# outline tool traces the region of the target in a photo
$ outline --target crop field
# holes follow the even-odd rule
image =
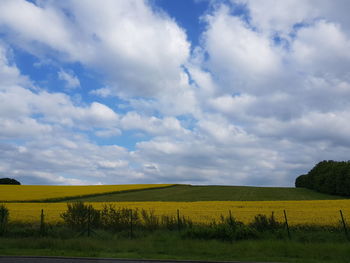
[[[286,188],[251,187],[225,186],[197,186],[164,184],[140,185],[115,185],[93,186],[16,186],[0,185],[0,198],[10,210],[10,221],[31,222],[39,222],[41,209],[44,209],[46,222],[56,223],[62,221],[59,215],[67,209],[65,198],[72,198],[92,204],[95,208],[100,209],[106,204],[113,204],[117,207],[126,208],[152,210],[157,215],[175,215],[179,209],[180,215],[199,223],[207,223],[220,220],[221,215],[228,215],[229,211],[239,220],[245,223],[250,223],[257,214],[264,214],[268,216],[273,212],[278,221],[284,222],[283,209],[287,212],[288,220],[291,225],[305,224],[332,225],[338,224],[340,219],[339,210],[341,209],[346,219],[350,222],[350,199],[336,199],[341,197],[322,194],[306,189]],[[62,202],[51,202],[56,199]],[[44,200],[51,200],[45,203]]]
[[[164,188],[152,189],[145,191],[122,192],[90,197],[83,197],[78,200],[89,202],[118,202],[149,201],[170,201],[177,202],[206,201],[261,201],[304,200],[319,200],[344,199],[344,197],[326,194],[303,188],[275,187],[260,187],[238,186],[203,186],[181,185],[177,185],[170,188]]]
[[[82,186],[64,186],[30,185],[0,185],[0,202],[19,201],[36,201],[54,199],[58,199],[70,197],[76,197],[108,193],[139,190],[142,189],[159,188],[173,186],[170,184],[136,184],[134,185],[104,185]]]
[[[250,222],[258,214],[271,215],[272,211],[278,221],[284,222],[283,210],[286,210],[288,219],[290,225],[306,224],[327,225],[338,225],[340,219],[339,210],[341,209],[346,219],[350,220],[350,200],[316,200],[312,201],[216,201],[194,202],[119,202],[113,203],[117,207],[137,209],[153,210],[156,215],[176,215],[178,208],[180,215],[186,218],[190,218],[193,222],[208,223],[214,220],[219,220],[221,215],[228,215],[230,210],[234,217],[245,223]],[[66,203],[10,203],[6,204],[10,211],[10,221],[34,222],[38,222],[40,218],[40,210],[44,209],[46,221],[53,223],[61,221],[60,214],[67,209]],[[104,203],[100,202],[91,203],[96,209],[101,209]]]

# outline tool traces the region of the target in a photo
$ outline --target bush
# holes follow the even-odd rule
[[[9,212],[8,208],[5,205],[1,204],[0,207],[0,235],[6,234],[5,233],[7,229],[8,220],[9,216]]]
[[[190,228],[185,231],[184,236],[189,238],[210,239],[217,239],[226,241],[230,241],[248,239],[257,238],[258,234],[255,229],[245,225],[231,216],[227,217],[222,216],[220,223],[213,222],[209,225],[196,225]]]
[[[147,210],[142,209],[141,212],[142,220],[144,225],[146,229],[151,230],[155,230],[160,227],[160,222],[159,217],[155,215],[154,210],[149,210],[149,212],[145,211]]]
[[[161,226],[169,230],[177,230],[179,228],[179,224],[177,218],[174,216],[162,215],[161,218]],[[190,223],[187,224],[190,225]]]
[[[60,215],[63,219],[66,224],[75,230],[79,231],[83,231],[88,230],[89,227],[98,227],[100,223],[100,211],[97,210],[92,207],[92,205],[86,205],[82,202],[76,202],[72,203],[67,203],[67,211],[66,211]]]
[[[101,222],[101,226],[106,229],[109,229],[115,231],[119,231],[127,229],[129,229],[131,224],[131,219],[132,221],[133,227],[138,225],[140,224],[140,220],[138,211],[136,210],[129,209],[125,208],[120,208],[116,209],[115,205],[110,204],[108,205],[104,205],[100,215]]]
[[[260,232],[269,231],[273,231],[278,229],[282,227],[282,224],[276,221],[273,212],[269,218],[265,215],[259,214],[256,216],[254,218],[253,222],[249,224],[250,226]]]

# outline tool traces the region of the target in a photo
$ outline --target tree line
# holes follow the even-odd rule
[[[9,178],[0,178],[0,184],[7,185],[21,185],[21,183],[15,179]]]
[[[329,160],[320,162],[306,174],[300,176],[296,178],[295,185],[297,187],[302,187],[310,189],[329,194],[346,196],[350,196],[350,161],[344,161],[340,162]]]

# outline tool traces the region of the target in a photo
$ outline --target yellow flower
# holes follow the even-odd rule
[[[286,210],[288,221],[290,225],[305,224],[330,225],[338,225],[340,218],[339,210],[341,209],[348,222],[350,222],[350,200],[316,200],[312,201],[217,201],[195,202],[112,202],[117,208],[122,207],[136,209],[154,210],[156,215],[176,215],[178,208],[181,217],[189,218],[194,222],[208,223],[214,220],[219,220],[221,215],[228,215],[230,210],[235,218],[246,223],[251,222],[257,214],[264,214],[270,216],[273,211],[277,221],[284,222],[283,210]],[[8,203],[5,205],[9,208],[10,214],[10,220],[15,221],[34,222],[38,222],[40,218],[40,212],[43,208],[47,222],[58,222],[62,220],[59,215],[67,209],[66,203]],[[93,202],[92,205],[96,208],[100,210],[105,203],[101,203]]]
[[[55,198],[60,198],[76,196],[76,197],[85,195],[98,194],[121,191],[125,191],[141,189],[153,188],[157,188],[162,187],[171,186],[171,184],[139,184],[135,185],[104,185],[82,186],[61,186],[27,185],[0,185],[0,202],[13,201],[33,201],[50,199]]]

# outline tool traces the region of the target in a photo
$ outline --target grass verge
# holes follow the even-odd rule
[[[64,239],[48,237],[44,238],[0,238],[0,255],[17,255],[64,256],[97,257],[131,258],[138,259],[162,259],[228,261],[250,261],[273,262],[308,262],[312,263],[321,262],[348,263],[350,256],[350,242],[344,242],[325,241],[321,242],[307,242],[283,240],[274,240],[270,239],[262,240],[248,240],[233,242],[226,242],[215,240],[202,240],[184,239],[180,233],[162,231],[132,239],[118,235],[102,234],[98,237],[90,237],[68,238]]]

